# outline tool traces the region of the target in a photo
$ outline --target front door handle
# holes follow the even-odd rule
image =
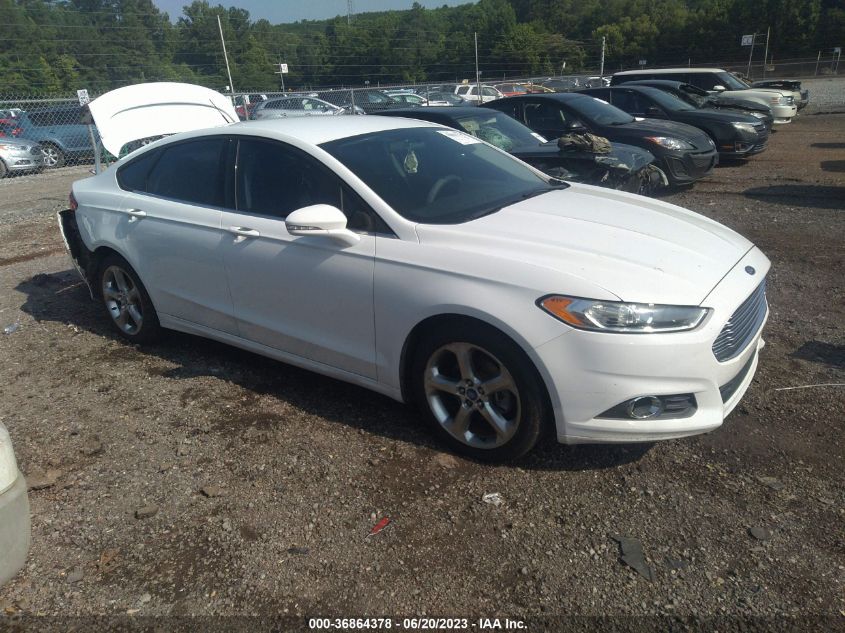
[[[138,209],[129,209],[125,212],[130,216],[129,222],[134,222],[141,218],[143,218],[147,215],[145,211]]]
[[[234,242],[240,242],[248,238],[255,238],[260,236],[260,232],[256,230],[245,227],[238,227],[234,226],[229,228],[229,232],[237,236]]]

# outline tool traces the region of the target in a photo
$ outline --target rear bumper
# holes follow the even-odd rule
[[[30,546],[31,535],[30,514],[26,483],[23,476],[19,474],[14,484],[7,490],[0,494],[0,554],[0,585],[4,584],[14,576],[24,565]]]

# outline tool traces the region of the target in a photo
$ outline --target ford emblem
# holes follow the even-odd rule
[[[745,270],[749,275],[754,275],[756,272],[755,268],[751,266],[747,266],[746,265]]]

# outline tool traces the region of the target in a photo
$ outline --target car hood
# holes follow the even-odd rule
[[[566,189],[554,191],[508,206],[493,214],[458,225],[417,225],[417,232],[421,243],[477,253],[480,257],[506,259],[560,272],[561,288],[548,288],[547,292],[567,292],[565,278],[575,276],[625,301],[687,305],[698,305],[753,245],[744,237],[708,218],[667,203],[635,195],[586,185],[573,184]]]
[[[90,102],[88,106],[98,130],[104,147],[115,156],[119,156],[124,145],[132,141],[234,123],[239,120],[233,105],[229,99],[216,91],[192,84],[165,82],[155,82],[128,86],[108,92]]]
[[[712,149],[713,145],[706,133],[697,128],[687,124],[679,122],[647,118],[641,120],[637,119],[632,122],[610,128],[630,132],[634,131],[656,136],[667,136],[677,138],[689,142],[697,149]]]
[[[703,108],[699,109],[686,110],[679,114],[686,117],[690,122],[706,121],[729,124],[733,122],[758,123],[759,120],[751,115],[738,110],[714,109]]]
[[[26,147],[30,147],[38,145],[38,141],[30,140],[25,138],[17,137],[10,137],[4,136],[0,138],[0,145],[3,145],[11,147],[13,146],[17,148]]]

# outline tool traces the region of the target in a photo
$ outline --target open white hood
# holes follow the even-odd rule
[[[111,91],[91,101],[88,105],[105,149],[115,156],[119,156],[122,148],[127,143],[141,139],[230,124],[238,121],[238,116],[230,100],[218,92],[198,85],[169,82],[156,82],[128,86]]]

